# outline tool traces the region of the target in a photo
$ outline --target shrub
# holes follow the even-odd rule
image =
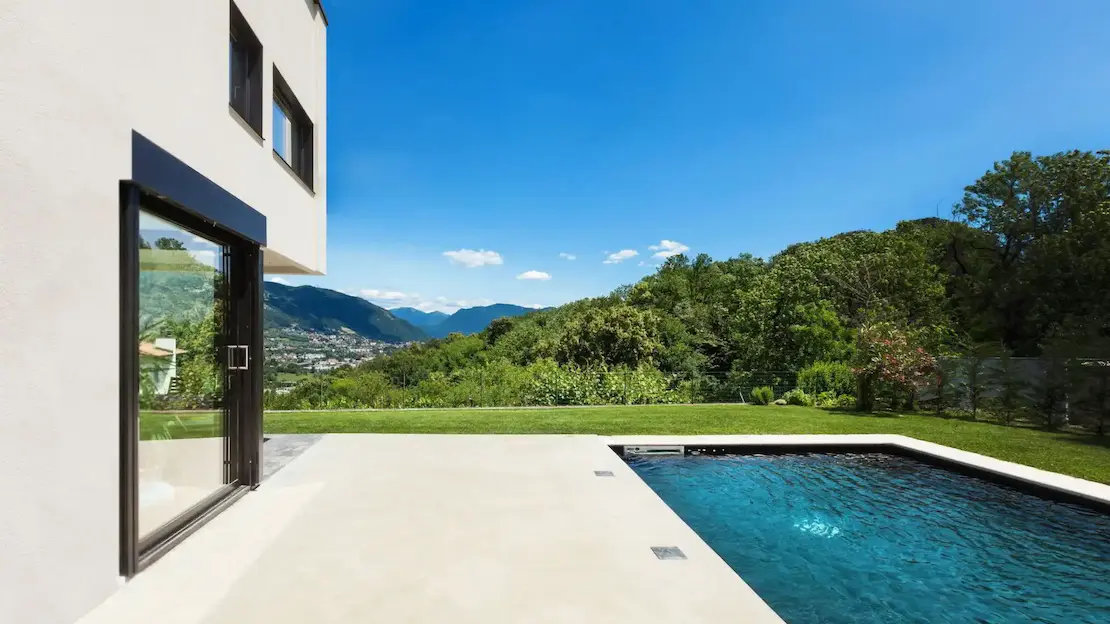
[[[787,405],[787,401],[781,398],[774,401],[773,404],[777,406],[783,406]]]
[[[525,400],[527,405],[584,405],[597,404],[601,401],[597,396],[597,377],[586,370],[575,367],[562,367],[550,359],[541,359],[527,367],[530,378],[525,394]]]
[[[987,381],[992,386],[993,396],[986,402],[994,411],[997,417],[1001,418],[1007,425],[1023,416],[1027,410],[1026,381],[1023,377],[1016,363],[1009,353],[1004,352],[987,372]]]
[[[950,358],[938,359],[933,382],[932,389],[935,396],[933,408],[939,415],[954,407],[958,407],[962,404],[965,393],[964,378],[961,373],[964,365],[962,360]]]
[[[782,398],[790,405],[794,405],[811,407],[814,406],[815,401],[813,397],[800,388],[796,388],[785,393]]]
[[[1067,362],[1058,358],[1049,358],[1046,363],[1042,377],[1033,384],[1034,398],[1032,409],[1039,418],[1043,426],[1050,429],[1055,428],[1066,422],[1068,405],[1069,375]]]
[[[892,410],[903,406],[912,409],[916,399],[917,388],[927,383],[935,369],[935,358],[918,345],[922,340],[922,332],[886,322],[867,324],[859,329],[857,334],[856,369],[858,388],[858,408],[862,411],[871,411],[875,405],[875,400],[880,390],[885,390],[890,393]]]
[[[837,394],[831,391],[826,391],[817,395],[815,403],[818,407],[827,408],[853,408],[856,404],[856,397],[850,394]]]
[[[751,393],[752,402],[759,405],[770,405],[775,399],[773,390],[770,386],[755,387]]]
[[[818,361],[800,371],[797,378],[797,384],[799,388],[816,395],[826,392],[831,392],[836,395],[852,395],[856,389],[856,381],[850,364],[840,362]]]
[[[601,369],[598,373],[600,386],[598,392],[601,402],[609,404],[654,404],[679,402],[682,395],[671,389],[671,381],[666,374],[652,367],[642,366],[635,369],[622,368],[614,370]]]

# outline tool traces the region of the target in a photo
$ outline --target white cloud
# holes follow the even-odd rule
[[[497,252],[489,250],[484,250],[458,249],[460,250],[448,251],[443,252],[443,256],[447,257],[452,264],[460,264],[468,268],[474,268],[489,265],[499,265],[503,264],[503,260]]]
[[[485,298],[463,299],[450,299],[444,296],[424,297],[417,293],[375,289],[363,289],[358,291],[358,295],[386,309],[393,309],[403,307],[409,307],[428,312],[438,311],[450,314],[462,308],[492,305],[496,302]]]
[[[453,301],[449,301],[447,305],[459,308],[479,307],[493,305],[495,301],[486,298],[477,298],[473,299],[464,299]]]
[[[517,276],[516,279],[521,280],[531,280],[546,281],[552,279],[551,275],[545,272],[534,270],[529,270]]]
[[[422,300],[419,294],[415,293],[407,293],[399,291],[394,291],[374,289],[363,289],[358,291],[358,295],[384,307],[405,307],[410,305],[410,303],[418,303]]]
[[[289,281],[281,277],[276,276],[270,277],[272,276],[268,276],[264,279],[267,281],[285,285],[291,285]]]
[[[604,264],[615,264],[636,256],[639,255],[637,251],[629,249],[625,249],[608,255],[606,260],[603,261]]]
[[[191,241],[194,245],[198,245],[210,247],[217,247],[212,241],[199,236],[193,236]]]
[[[560,252],[559,255],[560,258],[565,260],[572,261],[576,260],[576,255],[565,252]]]
[[[664,259],[683,253],[689,250],[688,246],[678,242],[664,239],[657,245],[650,246],[649,249],[657,252],[652,257]]]

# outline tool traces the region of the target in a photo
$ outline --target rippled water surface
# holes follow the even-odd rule
[[[631,459],[630,465],[744,580],[790,624],[960,623],[1012,623],[1033,622],[1110,624],[1110,516],[1077,506],[1052,501],[901,457],[879,454],[806,454],[784,455],[656,457]]]

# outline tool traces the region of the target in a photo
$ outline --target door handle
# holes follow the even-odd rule
[[[228,370],[249,370],[249,362],[250,358],[249,351],[249,345],[227,345],[228,353]],[[242,365],[239,366],[235,365],[235,350],[240,349],[242,350]]]

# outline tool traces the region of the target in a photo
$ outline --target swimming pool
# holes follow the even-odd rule
[[[717,455],[628,458],[631,468],[788,623],[873,624],[884,623],[1047,622],[1069,624],[1110,622],[1110,516],[1078,505],[1052,501],[905,457],[878,453],[808,453],[773,455]]]

